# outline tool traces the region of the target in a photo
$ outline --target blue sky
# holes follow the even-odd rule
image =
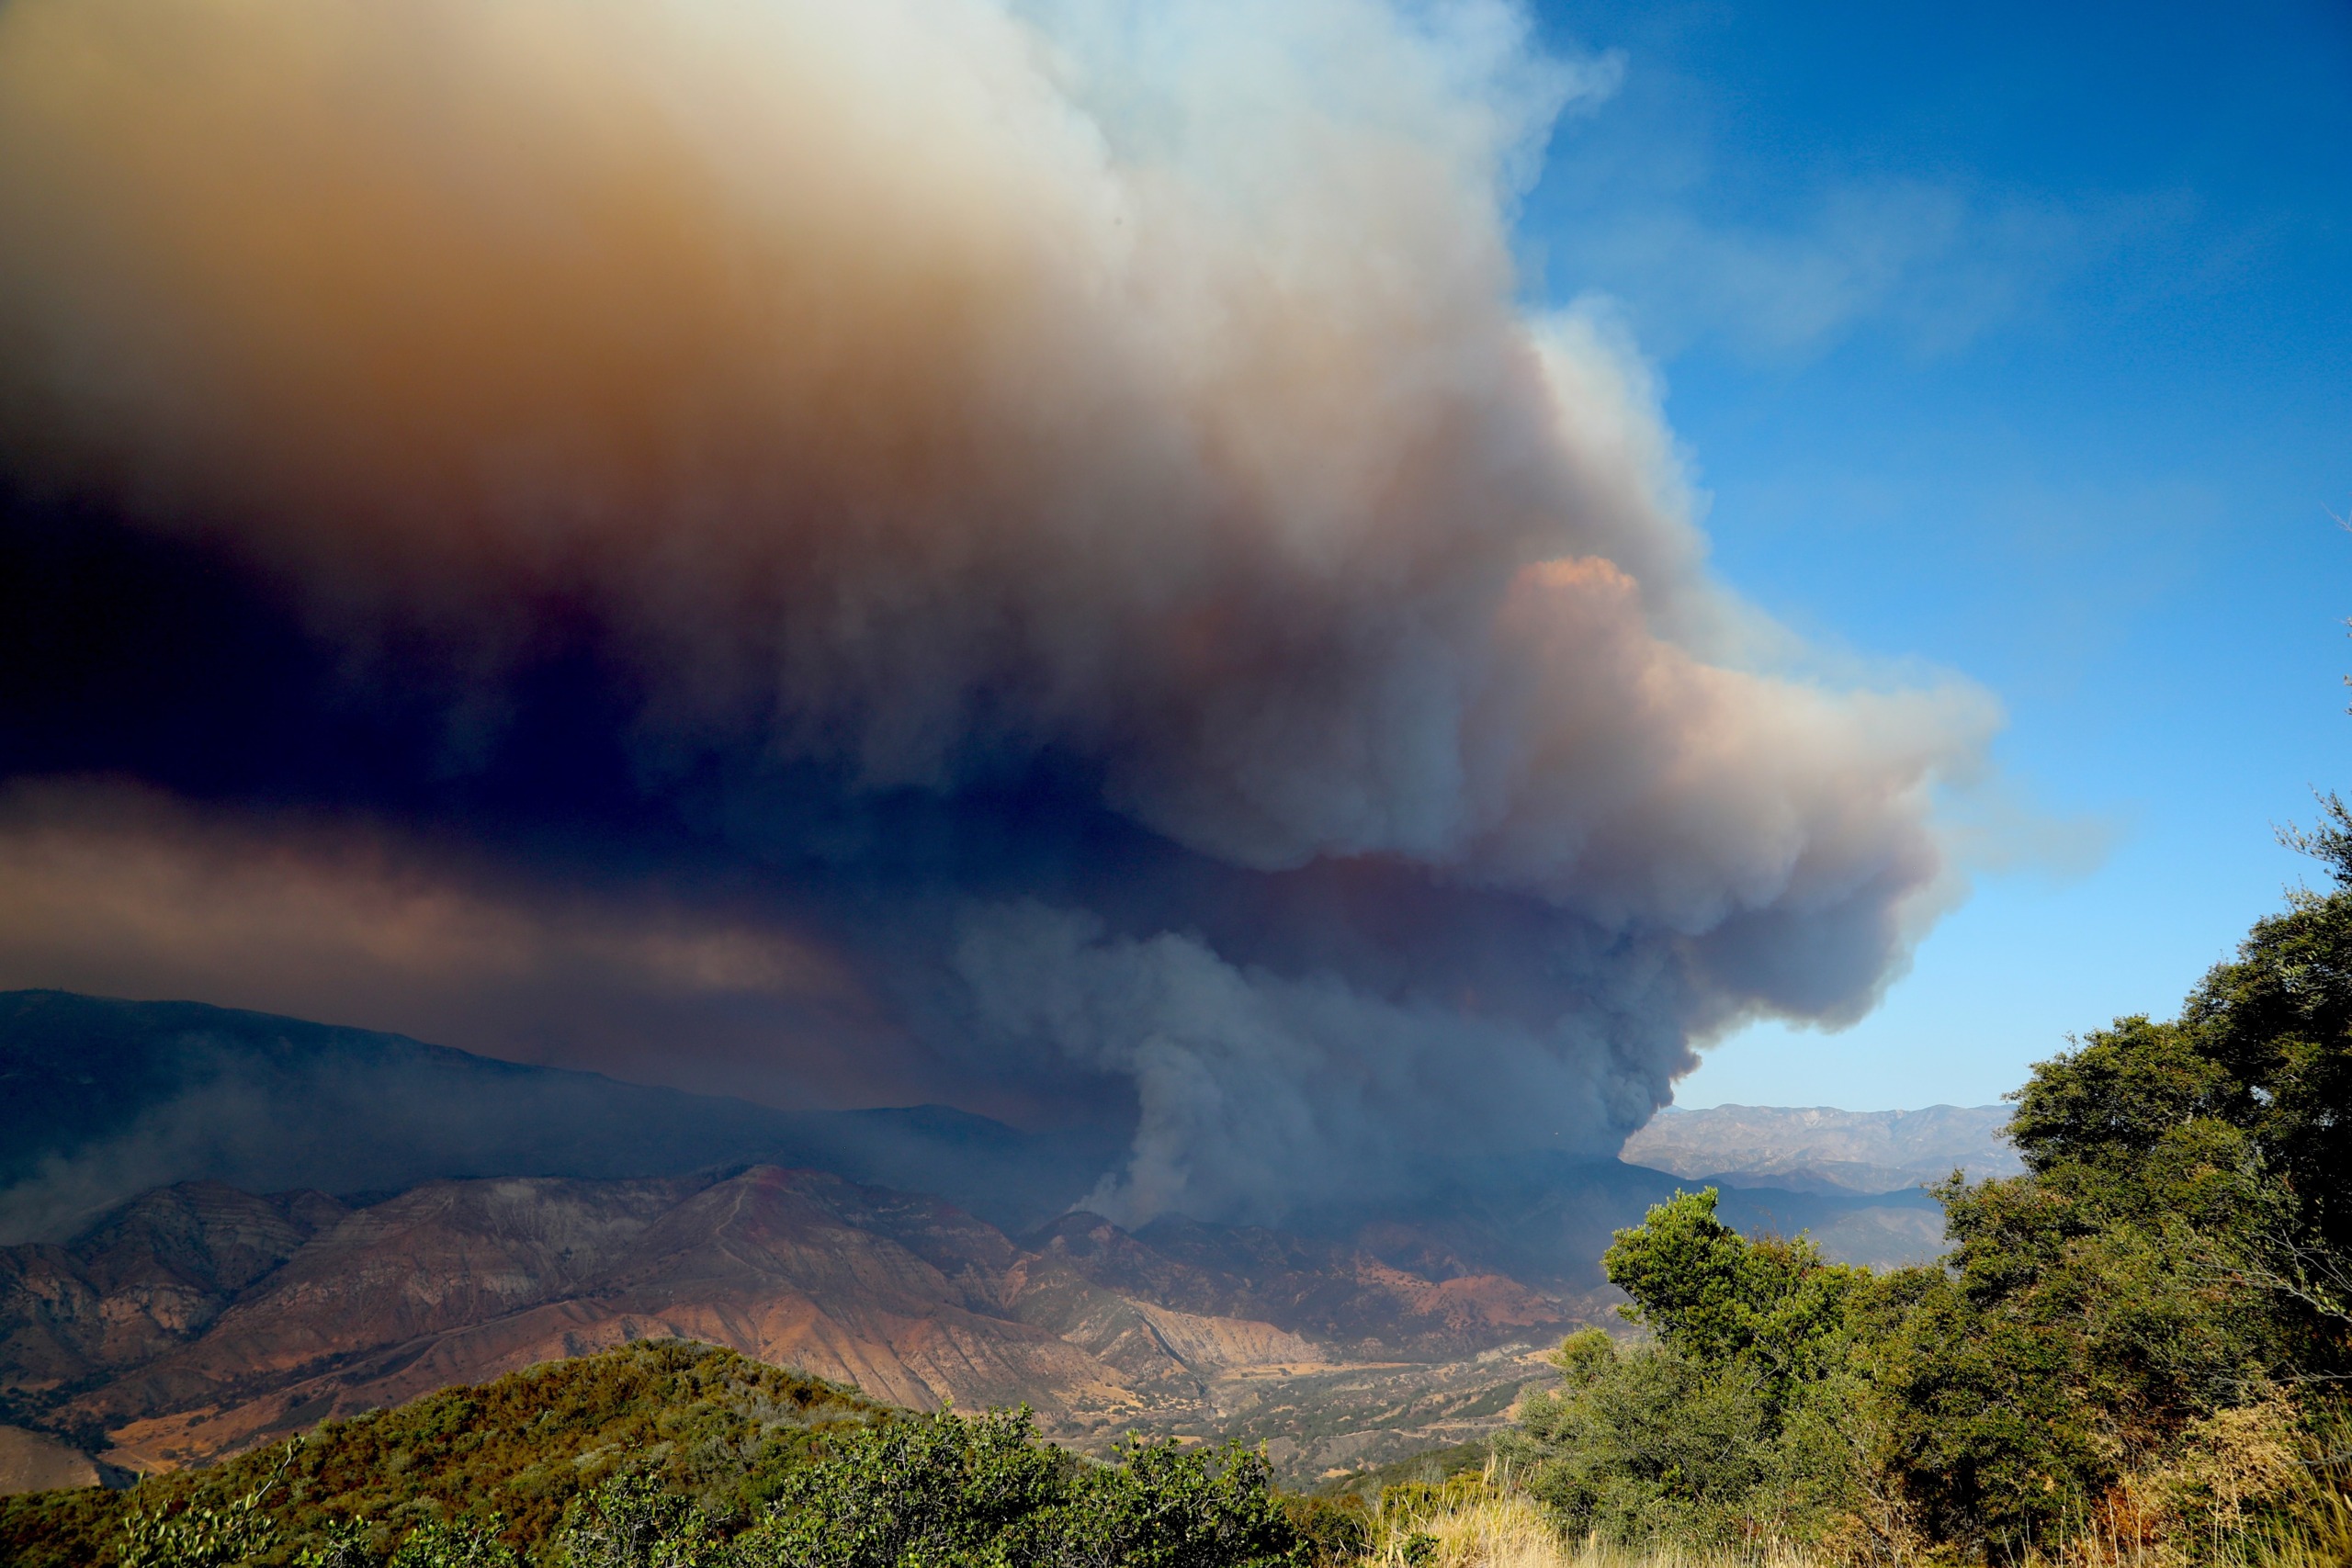
[[[2011,719],[1997,752],[2008,786],[2057,828],[2035,864],[1984,871],[1871,1018],[1836,1036],[1758,1027],[1724,1043],[1681,1089],[1681,1103],[1837,1104],[1858,1110],[1994,1100],[2075,1032],[2131,1010],[2165,1014],[2303,869],[2271,840],[2271,824],[2309,816],[2312,787],[2352,786],[2352,728],[2341,677],[2352,665],[2352,539],[2329,520],[2352,510],[2352,7],[2339,3],[2210,6],[1546,6],[1541,22],[1551,48],[1622,56],[1623,85],[1604,105],[1561,126],[1520,220],[1531,291],[1540,303],[1605,295],[1662,375],[1667,411],[1705,492],[1719,571],[1750,598],[1830,648],[1961,672],[1998,694]]]

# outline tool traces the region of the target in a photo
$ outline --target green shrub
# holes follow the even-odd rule
[[[663,1490],[649,1474],[632,1473],[614,1477],[578,1502],[558,1541],[558,1555],[567,1568],[700,1568],[724,1561],[725,1532],[703,1506],[691,1496]]]
[[[820,1460],[790,1477],[763,1521],[737,1540],[733,1551],[745,1568],[925,1568],[944,1563],[1074,1568],[1238,1568],[1314,1562],[1318,1540],[1300,1527],[1273,1487],[1264,1458],[1236,1447],[1185,1452],[1172,1441],[1128,1440],[1110,1465],[1091,1463],[1039,1442],[1024,1408],[967,1419],[946,1411],[845,1435]]]
[[[430,1521],[412,1530],[389,1561],[388,1568],[521,1568],[518,1553],[499,1537],[503,1521],[494,1515],[484,1521]]]

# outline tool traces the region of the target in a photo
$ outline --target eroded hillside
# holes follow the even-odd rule
[[[1019,1241],[939,1200],[859,1185],[822,1173],[756,1167],[721,1176],[617,1181],[523,1179],[433,1182],[361,1209],[313,1193],[259,1197],[205,1182],[145,1194],[69,1246],[25,1246],[0,1252],[0,1354],[17,1420],[74,1437],[110,1463],[150,1472],[209,1460],[314,1425],[532,1365],[640,1340],[705,1340],[912,1407],[1031,1404],[1053,1437],[1094,1447],[1130,1428],[1264,1438],[1286,1470],[1311,1474],[1491,1427],[1531,1373],[1525,1357],[1604,1309],[1597,1294],[1519,1282],[1425,1245],[1410,1269],[1360,1245],[1181,1224],[1135,1236],[1083,1213]]]

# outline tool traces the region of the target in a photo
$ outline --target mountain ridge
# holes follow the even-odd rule
[[[1884,1194],[1939,1181],[1960,1168],[1973,1180],[2017,1175],[2023,1162],[2001,1134],[2012,1112],[2007,1105],[1966,1107],[1941,1104],[1913,1110],[1854,1112],[1827,1107],[1767,1107],[1733,1104],[1695,1110],[1667,1108],[1626,1140],[1621,1158],[1690,1179],[1712,1179],[1729,1186],[1763,1187],[1823,1193]]]
[[[726,1097],[628,1083],[599,1074],[503,1061],[391,1034],[187,1001],[134,1001],[22,989],[0,994],[0,1242],[64,1239],[90,1219],[144,1190],[208,1179],[253,1191],[400,1192],[426,1179],[514,1175],[605,1179],[663,1175],[754,1161],[824,1168],[910,1190],[955,1190],[965,1206],[1016,1229],[1037,1223],[1080,1199],[1123,1145],[1100,1131],[1035,1134],[949,1106],[787,1111]]]

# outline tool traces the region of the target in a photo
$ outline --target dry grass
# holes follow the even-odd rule
[[[1594,1539],[1577,1542],[1565,1541],[1536,1505],[1491,1462],[1483,1475],[1464,1474],[1441,1484],[1392,1487],[1385,1494],[1375,1525],[1376,1550],[1367,1561],[1369,1568],[1834,1568],[1826,1558],[1781,1546],[1750,1553],[1704,1552],[1670,1548],[1625,1548]]]
[[[1531,1499],[1520,1494],[1491,1492],[1405,1521],[1384,1520],[1379,1549],[1369,1561],[1379,1568],[1831,1568],[1826,1561],[1785,1547],[1754,1554],[1704,1553],[1670,1549],[1627,1549],[1595,1540],[1564,1542]]]
[[[2172,1472],[2119,1490],[2050,1558],[2034,1553],[2019,1568],[2352,1568],[2352,1494],[2343,1487],[2352,1427],[2327,1434],[2332,1445],[2307,1443],[2289,1482],[2282,1452],[2271,1452],[2276,1433],[2244,1422],[2230,1442],[2207,1445],[2225,1463],[2208,1459],[2185,1475]],[[1461,1475],[1441,1484],[1392,1487],[1383,1497],[1367,1568],[1855,1568],[1858,1558],[1837,1551],[1781,1544],[1738,1552],[1563,1540],[1536,1504],[1491,1465],[1484,1475]],[[2265,1491],[2294,1494],[2296,1505],[2287,1520],[2274,1511],[2258,1517],[2249,1505]],[[1883,1562],[1883,1551],[1864,1554]]]
[[[1632,1549],[1593,1540],[1568,1542],[1557,1536],[1532,1501],[1521,1495],[1495,1495],[1463,1502],[1414,1520],[1408,1528],[1382,1529],[1379,1547],[1368,1561],[1375,1568],[1849,1568],[1841,1560],[1783,1545],[1751,1553],[1703,1552],[1669,1548]],[[2088,1538],[2071,1544],[2055,1561],[2033,1557],[2025,1568],[2183,1568],[2194,1562],[2214,1568],[2352,1568],[2352,1507],[2335,1503],[2332,1528],[2251,1530],[2215,1537],[2208,1551],[2192,1558],[2159,1543]]]
[[[2294,1408],[2281,1393],[2221,1413],[2191,1426],[2180,1454],[2168,1465],[2129,1476],[2070,1530],[2068,1541],[2055,1555],[2057,1568],[2352,1568],[2352,1469],[2346,1462],[2352,1430],[2339,1418],[2324,1421],[2317,1431],[2302,1430]]]
[[[1556,1568],[1569,1561],[1560,1541],[1534,1505],[1522,1495],[1490,1495],[1453,1503],[1435,1512],[1397,1518],[1384,1507],[1378,1537],[1381,1547],[1371,1561],[1381,1568]]]

